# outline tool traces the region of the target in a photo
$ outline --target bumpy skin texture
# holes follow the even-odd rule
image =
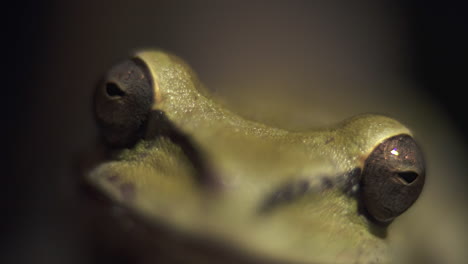
[[[215,102],[202,86],[190,68],[177,57],[161,51],[142,51],[134,57],[147,67],[152,80],[154,98],[142,138],[129,148],[114,149],[108,160],[94,167],[87,176],[88,182],[112,201],[122,207],[148,226],[163,227],[189,237],[212,241],[253,258],[274,259],[278,261],[304,263],[380,263],[389,261],[385,227],[375,225],[360,214],[357,196],[362,169],[369,154],[384,140],[397,135],[411,135],[407,128],[391,118],[375,115],[363,115],[351,118],[331,128],[302,132],[293,132],[271,127],[244,119]]]

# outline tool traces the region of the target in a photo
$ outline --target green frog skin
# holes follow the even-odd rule
[[[137,53],[130,59],[114,66],[107,73],[95,92],[94,105],[95,118],[99,127],[105,157],[91,166],[85,175],[85,182],[105,200],[108,207],[120,208],[113,218],[114,232],[122,232],[136,239],[133,248],[141,248],[142,259],[150,263],[390,263],[393,253],[387,229],[392,221],[415,202],[422,190],[425,179],[424,159],[409,129],[393,119],[378,115],[361,115],[350,118],[334,126],[310,131],[288,131],[247,120],[217,103],[202,85],[188,65],[176,56],[157,50],[146,50]]]

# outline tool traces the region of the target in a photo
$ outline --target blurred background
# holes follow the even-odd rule
[[[162,48],[178,55],[189,62],[209,89],[225,103],[246,117],[289,129],[300,130],[333,123],[355,114],[369,112],[387,114],[400,120],[412,129],[426,154],[428,173],[427,184],[422,196],[413,209],[399,219],[392,228],[411,235],[409,254],[418,254],[413,259],[419,261],[430,260],[434,263],[461,263],[466,260],[467,210],[467,137],[468,130],[464,91],[468,87],[466,75],[468,10],[460,1],[285,1],[36,1],[10,2],[3,9],[5,67],[2,91],[2,137],[7,148],[3,153],[1,236],[1,263],[94,263],[86,248],[78,219],[83,212],[79,210],[73,170],[74,159],[84,150],[92,148],[96,135],[91,109],[91,97],[94,86],[103,72],[114,63],[125,58],[135,50],[150,47]]]

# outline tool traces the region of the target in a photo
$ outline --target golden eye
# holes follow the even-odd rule
[[[153,103],[153,97],[152,81],[145,65],[135,60],[126,60],[112,67],[106,74],[102,81],[95,90],[94,105],[94,113],[102,136],[105,142],[112,146],[126,146],[132,144],[143,135],[144,127]]]
[[[384,223],[389,222],[407,210],[418,198],[423,188],[425,180],[425,169],[423,156],[421,151],[412,137],[408,135],[400,135],[388,139],[377,146],[368,157],[365,163],[362,175],[361,188],[362,201],[368,213],[376,220]]]

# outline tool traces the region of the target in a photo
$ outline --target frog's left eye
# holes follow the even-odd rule
[[[412,137],[405,135],[400,135],[388,139],[378,145],[367,158],[362,175],[362,197],[364,205],[371,216],[380,222],[389,222],[396,217],[408,209],[418,198],[422,190],[425,180],[425,171],[422,153]]]
[[[101,133],[105,141],[112,146],[125,146],[131,144],[141,136],[147,119],[153,103],[153,95],[152,82],[146,67],[137,60],[126,60],[116,65],[109,70],[100,84],[96,87],[94,102],[95,117],[100,128]]]

